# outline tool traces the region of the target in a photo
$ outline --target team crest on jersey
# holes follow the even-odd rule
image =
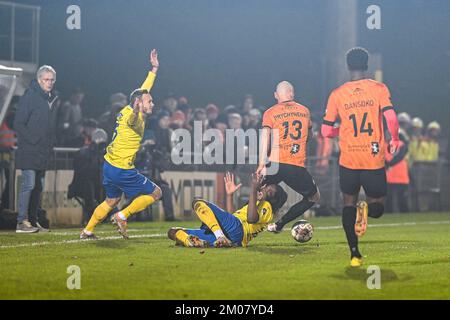
[[[290,154],[291,152],[291,154],[295,154],[299,152],[300,148],[300,145],[298,144],[293,144],[291,150]]]
[[[372,155],[374,155],[374,156],[378,154],[380,151],[379,143],[377,142],[372,142],[371,145]]]
[[[353,94],[356,95],[362,94],[364,91],[364,90],[360,88],[356,88],[355,90],[354,88]]]

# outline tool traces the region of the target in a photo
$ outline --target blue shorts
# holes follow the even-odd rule
[[[242,242],[244,234],[243,229],[242,223],[238,218],[231,214],[225,211],[214,204],[203,200],[198,200],[204,202],[211,209],[215,216],[223,232],[227,238],[237,246],[242,246]],[[203,224],[199,229],[186,229],[185,232],[190,235],[194,235],[199,237],[199,238],[208,242],[211,247],[217,239],[214,234],[207,226]]]
[[[107,198],[120,198],[123,192],[127,198],[133,198],[139,195],[146,194],[151,194],[155,190],[156,186],[153,182],[143,175],[139,173],[136,169],[123,169],[115,167],[104,160],[103,171],[103,184]]]

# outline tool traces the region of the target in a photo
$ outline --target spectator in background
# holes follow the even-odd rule
[[[192,117],[192,113],[193,111],[192,107],[188,104],[188,101],[186,97],[180,97],[179,99],[178,106],[178,110],[180,110],[184,113],[185,117],[185,122],[189,123]],[[173,115],[173,114],[174,113],[170,114]]]
[[[110,103],[107,107],[107,111],[99,117],[99,128],[101,128],[107,133],[108,137],[108,142],[110,142],[113,134],[114,129],[116,125],[116,119],[117,115],[124,106],[126,106],[128,101],[126,95],[122,93],[115,93],[110,96]]]
[[[170,155],[172,148],[171,135],[172,137],[172,131],[169,126],[170,124],[170,117],[169,113],[164,111],[158,115],[158,126],[154,130],[155,144],[158,149],[166,154]]]
[[[178,101],[173,93],[169,93],[167,97],[163,100],[163,105],[161,109],[162,110],[169,112],[170,116],[171,115],[177,110],[178,105]]]
[[[16,233],[32,233],[40,231],[48,231],[41,226],[37,220],[37,212],[43,187],[45,172],[49,160],[52,156],[52,149],[55,143],[55,129],[56,111],[54,107],[54,103],[57,98],[53,93],[53,89],[56,78],[56,71],[50,66],[44,65],[37,70],[37,79],[33,80],[30,86],[20,100],[19,105],[14,122],[14,128],[17,133],[18,143],[18,147],[15,160],[16,168],[22,170],[22,180],[18,197],[18,212]]]
[[[405,137],[409,140],[409,133],[411,126],[412,121],[410,116],[408,113],[404,112],[403,112],[399,114],[398,115],[398,120],[400,128],[400,130]]]
[[[254,107],[254,100],[252,94],[248,94],[244,96],[244,98],[240,112],[242,119],[242,127],[245,131],[249,126],[250,118],[249,113]]]
[[[124,93],[118,92],[119,93],[115,93],[110,96],[110,106],[112,106],[116,104],[120,104],[123,106],[124,106],[128,103],[128,99],[127,97]],[[117,111],[116,113],[118,113]]]
[[[168,113],[165,113],[158,116],[158,125],[155,131],[156,144],[155,145],[156,149],[153,153],[153,166],[154,168],[151,176],[160,187],[162,191],[162,203],[165,217],[165,221],[175,221],[172,199],[172,191],[168,183],[162,178],[161,173],[170,168],[170,156],[172,148],[172,131],[169,126],[170,122],[170,118]]]
[[[188,99],[184,96],[182,96],[178,98],[178,108],[179,108],[183,105],[188,105]]]
[[[249,113],[247,113],[242,115],[242,127],[245,131],[246,130],[249,128],[250,118]]]
[[[221,134],[221,142],[224,143],[225,143],[226,132],[227,126],[225,123],[221,122],[217,122],[215,128],[219,130]]]
[[[408,190],[410,182],[408,163],[407,158],[409,141],[408,130],[411,126],[411,122],[409,117],[400,117],[401,113],[398,117],[400,129],[399,130],[399,138],[400,142],[397,151],[394,155],[390,153],[388,145],[386,143],[386,150],[385,154],[386,164],[386,169],[387,187],[388,189],[386,203],[386,212],[394,212],[396,209],[396,202],[398,207],[398,212],[405,213],[409,212],[408,197]]]
[[[436,121],[432,121],[427,127],[425,136],[413,141],[414,142],[411,146],[410,158],[411,162],[425,161],[426,162],[434,162],[438,161],[439,157],[439,143],[438,141],[440,133],[440,125]]]
[[[172,115],[170,119],[170,128],[174,130],[184,128],[186,128],[186,117],[182,110],[176,110]]]
[[[239,115],[239,110],[233,105],[230,105],[226,106],[221,114],[219,114],[217,121],[220,122],[228,124],[228,119],[229,115],[233,113],[238,113]]]
[[[408,156],[409,166],[412,167],[413,163],[418,160],[419,154],[423,154],[423,146],[422,144],[424,140],[423,131],[423,122],[421,118],[415,117],[411,122],[411,132],[410,139]]]
[[[407,158],[409,167],[411,171],[409,173],[410,181],[411,203],[411,209],[414,211],[419,211],[420,207],[419,204],[418,187],[413,167],[414,163],[418,159],[418,155],[423,147],[422,142],[423,144],[424,139],[423,132],[423,120],[418,117],[414,117],[411,122],[411,127]]]
[[[230,113],[228,116],[228,128],[235,130],[240,129],[242,129],[242,118],[240,114],[238,113]]]
[[[0,174],[3,172],[5,180],[3,191],[1,197],[0,212],[4,209],[9,209],[10,207],[9,199],[10,177],[11,154],[13,149],[17,144],[17,140],[16,133],[12,130],[15,112],[16,112],[18,101],[17,97],[14,97],[8,110],[4,120],[0,127]]]
[[[94,119],[90,118],[88,119],[83,119],[82,124],[82,128],[81,126],[82,131],[81,135],[77,137],[72,140],[70,146],[75,148],[79,148],[90,145],[92,140],[91,139],[92,134],[98,127],[98,122]]]
[[[219,108],[214,104],[211,103],[206,106],[206,114],[209,125],[211,128],[215,128],[220,112]]]
[[[91,118],[83,120],[83,125],[82,134],[81,138],[76,146],[77,147],[89,146],[92,142],[92,138],[93,132],[97,130],[98,128],[98,122],[94,119]]]
[[[239,168],[239,164],[237,162],[238,158],[238,154],[244,154],[247,158],[248,154],[248,149],[247,140],[245,146],[244,144],[244,149],[240,150],[238,148],[238,142],[236,134],[234,137],[234,148],[233,152],[234,158],[232,167],[230,168],[233,172],[234,171],[238,168]],[[228,128],[233,130],[237,130],[242,129],[242,118],[240,114],[238,113],[230,113],[228,116]],[[223,154],[227,155],[232,150],[229,150],[231,141],[227,140],[225,142],[225,153]]]
[[[252,95],[250,94],[246,94],[244,97],[242,107],[240,111],[241,116],[246,115],[250,112],[250,110],[254,108],[254,100]]]
[[[189,125],[190,126],[190,130],[197,130],[195,126],[199,123],[201,123],[202,129],[204,133],[208,128],[208,121],[207,117],[206,112],[204,109],[200,108],[194,110],[193,118]],[[208,142],[202,139],[198,140],[194,139],[192,141],[192,152],[197,154],[200,149],[203,153],[204,147],[206,147],[208,143]]]
[[[73,147],[75,146],[76,142],[82,135],[82,124],[83,118],[81,105],[84,99],[84,92],[78,87],[71,95],[70,100],[64,103],[60,111],[59,116],[58,125],[63,126],[58,130],[61,134],[62,138],[62,143],[64,146]]]
[[[438,122],[434,121],[428,124],[425,139],[426,144],[427,143],[427,151],[426,160],[424,161],[428,161],[437,162],[439,159],[439,140],[441,129],[440,125]]]
[[[104,196],[101,192],[102,190],[102,183],[101,179],[105,150],[107,143],[107,133],[102,129],[95,129],[92,131],[87,131],[86,134],[90,134],[89,139],[91,143],[83,147],[75,154],[74,161],[74,173],[72,183],[69,185],[68,194],[69,199],[75,198],[81,205],[83,210],[83,225],[87,224],[93,212]]]
[[[172,148],[172,140],[171,142],[172,131],[169,126],[171,119],[169,113],[166,111],[161,111],[158,115],[156,128],[146,128],[144,136],[141,150],[138,154],[136,165],[138,169],[149,176],[162,190],[162,203],[166,222],[167,221],[175,221],[172,199],[172,191],[169,185],[162,177],[161,173],[162,173],[170,168],[170,156]]]
[[[411,127],[410,140],[412,143],[412,140],[417,138],[418,139],[423,137],[423,132],[422,134],[423,128],[423,120],[418,117],[414,117],[411,122]]]
[[[248,114],[249,116],[249,120],[247,128],[259,130],[261,128],[261,124],[262,116],[261,112],[259,109],[253,108],[255,109],[251,109]]]
[[[204,131],[205,130],[208,129],[209,125],[207,115],[205,109],[201,108],[198,108],[197,110],[196,108],[193,114],[193,118],[190,124],[193,129],[194,127],[194,122],[197,121],[202,123],[202,127]]]

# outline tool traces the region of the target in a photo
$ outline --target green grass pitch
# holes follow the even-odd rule
[[[450,213],[432,214],[423,214],[387,215],[378,220],[370,220],[367,234],[360,240],[360,248],[364,257],[364,267],[357,269],[349,269],[349,254],[343,231],[340,226],[340,217],[316,218],[310,219],[315,228],[314,238],[306,244],[298,244],[292,239],[289,230],[277,235],[264,232],[251,242],[249,248],[204,249],[175,247],[165,236],[172,223],[150,222],[129,224],[131,239],[127,240],[120,239],[111,225],[103,224],[97,229],[97,235],[103,239],[96,241],[78,241],[79,229],[59,229],[47,234],[17,235],[12,232],[0,232],[0,299],[216,299],[274,299],[450,299]],[[378,265],[381,271],[381,289],[367,289],[367,279],[372,275],[367,273],[367,266]],[[79,266],[81,289],[69,290],[66,283],[70,275],[66,269],[72,265]],[[197,227],[199,222],[177,222],[179,226]]]

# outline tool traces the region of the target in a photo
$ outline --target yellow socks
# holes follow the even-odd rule
[[[88,224],[85,229],[85,230],[92,233],[96,225],[105,219],[105,218],[108,214],[113,208],[109,207],[105,200],[104,202],[97,206],[97,207],[94,211],[94,212]]]
[[[121,211],[122,214],[125,219],[128,219],[129,216],[135,213],[139,212],[143,210],[155,202],[154,198],[152,196],[148,195],[141,195],[134,199],[129,206],[122,210]]]
[[[226,237],[221,228],[219,222],[218,222],[216,217],[210,207],[205,203],[201,201],[198,201],[194,206],[194,210],[197,215],[202,222],[212,231],[217,239],[220,237]]]
[[[175,235],[176,241],[180,243],[184,246],[186,247],[190,247],[190,243],[188,239],[189,235],[184,231],[182,230],[178,230]]]
[[[154,198],[149,195],[141,195],[134,199],[129,206],[121,211],[121,215],[126,219],[132,214],[143,210],[150,205],[155,202]],[[84,230],[88,232],[93,232],[96,225],[105,219],[105,218],[113,208],[112,208],[104,201],[95,209],[93,214],[88,224]]]

